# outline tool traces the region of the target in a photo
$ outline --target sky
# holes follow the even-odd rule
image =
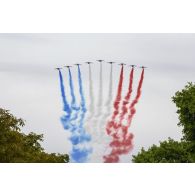
[[[1,80],[0,85],[1,92],[0,99],[1,107],[9,110],[18,117],[25,119],[26,125],[23,129],[24,134],[32,131],[40,134],[44,134],[44,139],[43,146],[47,152],[68,153],[71,149],[71,145],[68,139],[70,133],[64,130],[60,120],[62,114],[62,102],[60,92],[58,73],[54,68],[77,63],[84,64],[81,68],[85,96],[87,105],[90,105],[89,95],[88,66],[83,62],[92,61],[92,73],[95,102],[97,105],[98,99],[99,75],[99,64],[95,61],[98,59],[117,62],[113,67],[113,95],[112,102],[115,98],[120,71],[119,63],[133,64],[147,66],[144,79],[141,98],[139,102],[136,106],[136,113],[129,131],[134,134],[134,148],[130,153],[121,157],[121,162],[126,163],[131,162],[132,156],[138,153],[142,147],[147,148],[154,144],[158,144],[169,137],[179,141],[182,135],[181,132],[182,128],[177,126],[178,118],[175,105],[171,100],[177,90],[181,90],[189,81],[194,82],[195,65],[195,34],[103,34],[0,34],[0,76]],[[108,143],[107,142],[106,134],[96,143],[93,143],[94,150],[89,162],[102,162],[101,158],[104,153]],[[108,95],[108,88],[110,65],[103,62],[103,105],[107,101]],[[130,67],[125,67],[124,78],[123,94],[124,96],[128,86],[128,79]],[[78,97],[77,69],[74,67],[71,69],[76,90],[76,97]],[[135,69],[134,92],[136,89],[141,71],[141,69]],[[65,69],[62,71],[69,100],[70,99],[67,82],[68,73]],[[90,130],[92,136],[97,137],[97,132]],[[106,112],[104,106],[102,113]]]

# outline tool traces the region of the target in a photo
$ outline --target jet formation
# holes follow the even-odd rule
[[[133,65],[135,64],[131,65],[128,65],[133,68],[134,68],[138,67],[138,65]],[[93,62],[87,61],[88,62],[84,62],[89,65],[92,64],[93,64]],[[73,66],[67,65],[65,66],[63,66],[69,69]],[[148,67],[144,66],[139,66],[139,69],[140,68],[144,69]],[[121,63],[117,65],[123,66],[128,64],[122,63]],[[111,65],[115,63],[116,62],[111,61],[110,62],[106,62],[110,64],[111,64]],[[57,67],[54,69],[58,70],[63,69],[61,67]],[[80,66],[82,64],[77,63],[73,65],[77,66]],[[105,60],[95,60],[101,63]]]

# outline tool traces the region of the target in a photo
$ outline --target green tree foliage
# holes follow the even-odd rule
[[[169,138],[168,141],[166,141],[160,142],[160,146],[158,146],[154,145],[147,150],[147,151],[142,148],[140,152],[135,156],[133,156],[133,162],[140,163],[144,162],[145,163],[186,163],[195,162],[195,144],[192,142],[180,141],[182,142],[174,141],[175,140]]]
[[[21,132],[21,126],[22,128],[25,124],[23,120],[15,117],[6,110],[0,108],[0,162],[11,163],[64,163],[69,161],[69,159],[68,155],[64,155],[52,153],[50,154],[46,153],[39,143],[43,141],[43,135],[38,135],[34,133],[30,133],[27,135]]]
[[[156,163],[160,162],[165,163],[180,163],[195,162],[195,84],[189,83],[188,83],[182,91],[180,91],[176,92],[174,97],[172,99],[174,103],[175,103],[177,108],[177,112],[179,116],[179,121],[178,126],[182,126],[183,127],[182,134],[183,132],[183,137],[180,142],[174,140],[169,138],[168,141],[166,141],[160,142],[159,146],[154,145],[147,150],[146,151],[143,147],[141,150],[137,155],[134,155],[132,161],[138,163],[146,162],[147,163]]]
[[[183,135],[183,140],[190,141],[195,141],[195,85],[191,84],[193,83],[188,83],[182,91],[180,91],[176,92],[175,96],[172,98],[178,109],[177,112],[179,115],[179,121],[180,121],[178,125],[183,127],[183,130],[182,130],[184,137]]]

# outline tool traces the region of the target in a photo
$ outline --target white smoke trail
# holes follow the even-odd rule
[[[100,62],[100,68],[99,83],[99,94],[98,101],[99,99],[97,106],[97,111],[98,111],[96,116],[98,119],[101,115],[102,111],[102,106],[103,94],[102,83],[103,85],[102,80],[102,62]]]
[[[94,97],[93,86],[92,75],[91,70],[91,66],[89,63],[89,88],[90,102],[89,110],[90,114],[90,118],[92,118],[94,114]]]
[[[96,113],[93,118],[93,122],[92,122],[94,130],[96,131],[96,135],[97,134],[98,126],[99,126],[98,121],[99,123],[99,118],[101,117],[102,113],[102,109],[103,95],[103,91],[102,84],[103,86],[102,77],[102,62],[100,62],[100,66],[99,79],[99,83],[98,98],[98,102],[96,108]]]
[[[89,133],[92,133],[93,131],[91,127],[92,127],[92,123],[91,125],[93,119],[94,113],[94,95],[93,86],[92,73],[91,68],[91,64],[92,63],[88,62],[89,68],[88,66],[89,70],[88,69],[89,73],[89,100],[90,98],[89,111],[88,109],[89,114],[87,118],[85,123],[85,127]]]
[[[105,109],[105,111],[101,118],[98,128],[96,139],[96,158],[95,156],[96,161],[101,162],[102,162],[102,157],[105,152],[107,148],[106,146],[110,140],[109,136],[107,136],[106,131],[106,122],[112,111],[112,103],[113,89],[112,84],[113,86],[113,66],[111,62],[110,64],[110,71],[109,78],[108,93],[107,100],[104,105]],[[101,153],[98,151],[102,151]]]
[[[92,161],[98,162],[99,160],[97,159],[100,159],[100,163],[102,160],[103,159],[98,157],[101,155],[98,152],[102,150],[99,150],[99,145],[100,147],[99,140],[99,127],[98,129],[100,122],[100,117],[102,116],[103,102],[103,84],[102,73],[103,75],[102,68],[102,62],[100,62],[99,82],[98,96],[98,100],[97,105],[95,108],[96,109],[94,113],[95,113],[91,119],[90,126],[90,131],[92,132],[92,136],[93,142],[92,140],[93,148],[93,152],[91,157]],[[101,145],[102,147],[102,142]]]
[[[112,85],[113,69],[112,62],[111,64],[110,70],[109,81],[109,88],[107,100],[105,104],[105,108],[106,112],[103,115],[100,122],[99,129],[99,136],[98,136],[100,139],[97,140],[100,142],[101,142],[101,138],[103,138],[103,137],[105,133],[105,128],[106,124],[105,124],[107,119],[110,115],[112,110],[112,92],[113,94],[112,89],[113,88]]]

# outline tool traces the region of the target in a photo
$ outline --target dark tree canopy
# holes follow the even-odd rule
[[[11,163],[64,163],[69,161],[69,157],[65,154],[66,155],[57,154],[53,153],[49,154],[45,152],[40,143],[41,142],[43,141],[43,135],[38,135],[34,133],[30,133],[27,135],[21,132],[21,128],[25,125],[23,120],[16,117],[9,113],[9,111],[2,109],[0,109],[0,162]]]
[[[177,108],[177,112],[179,116],[179,121],[178,126],[182,126],[183,127],[182,131],[183,135],[183,138],[179,142],[169,138],[169,140],[167,141],[160,142],[159,146],[154,145],[147,150],[146,151],[143,147],[142,149],[138,154],[133,156],[133,162],[142,163],[146,162],[151,163],[161,162],[172,163],[176,162],[180,163],[185,162],[195,162],[195,84],[189,83],[188,83],[183,90],[176,92],[174,97],[172,97],[173,102],[175,103]]]
[[[188,83],[182,91],[180,91],[176,92],[175,96],[172,98],[178,109],[177,112],[179,115],[179,121],[180,121],[178,125],[183,127],[183,131],[182,129],[183,135],[183,140],[190,141],[195,141],[195,84],[193,85],[192,83]]]

